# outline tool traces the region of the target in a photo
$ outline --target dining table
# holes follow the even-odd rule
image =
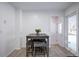
[[[47,44],[46,42],[47,46],[47,56],[49,56],[49,35],[48,35],[45,33],[35,34],[37,33],[30,33],[32,34],[28,34],[26,37],[26,56],[28,56],[28,50],[27,52],[28,47],[28,43],[29,39],[41,39],[39,40],[43,39],[46,39]]]

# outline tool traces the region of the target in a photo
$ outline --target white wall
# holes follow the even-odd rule
[[[41,28],[42,32],[43,33],[47,33],[50,37],[50,41],[49,39],[50,42],[49,43],[50,45],[55,43],[53,40],[54,34],[56,30],[55,26],[56,26],[53,22],[52,20],[52,16],[59,16],[61,20],[62,16],[63,18],[63,13],[61,12],[55,12],[49,11],[51,12],[43,11],[32,11],[34,12],[30,11],[23,11],[22,22],[22,28],[23,26],[22,33],[23,31],[22,35],[23,39],[22,40],[22,47],[25,47],[25,41],[26,43],[25,39],[26,41],[26,35],[31,34],[29,33],[34,33],[36,28]],[[51,31],[51,21],[53,24],[52,27],[53,28]],[[63,39],[62,38],[62,40],[63,40]]]
[[[22,34],[21,36],[22,32],[21,30],[22,28],[21,24],[22,25],[21,21],[22,23],[22,10],[17,8],[16,9],[16,13],[15,14],[16,18],[15,23],[15,30],[16,34],[15,32],[16,39],[16,43],[17,43],[16,45],[16,49],[20,49],[21,47],[21,42]]]
[[[15,26],[15,21],[16,17],[15,14],[15,10],[12,6],[7,3],[2,3],[1,1],[0,6],[0,56],[6,56],[16,48],[17,48],[17,44],[16,40],[17,40],[15,37],[15,29],[16,31]]]
[[[62,30],[61,28],[61,33],[58,32],[57,34],[58,38],[57,37],[58,41],[58,44],[63,47],[65,46],[64,43],[65,39],[64,38],[64,13],[62,17],[60,17],[59,25],[60,23],[62,27],[61,26]]]

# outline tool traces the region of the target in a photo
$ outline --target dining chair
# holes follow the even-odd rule
[[[34,39],[33,44],[33,56],[36,56],[37,54],[44,55],[45,57],[47,50],[46,40],[44,39]]]

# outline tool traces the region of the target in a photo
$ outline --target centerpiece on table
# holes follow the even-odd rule
[[[36,34],[38,35],[39,33],[40,31],[41,33],[41,29],[37,28],[39,29],[35,29]]]

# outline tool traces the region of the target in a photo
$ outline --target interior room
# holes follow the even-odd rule
[[[0,2],[0,57],[78,57],[79,55],[79,24],[79,2]]]

